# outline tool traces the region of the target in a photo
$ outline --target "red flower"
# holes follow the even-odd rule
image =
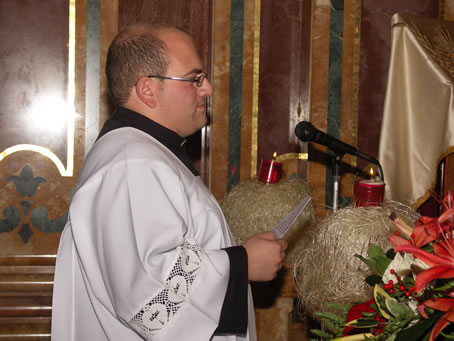
[[[376,312],[375,310],[371,308],[371,304],[374,304],[376,300],[372,299],[364,303],[358,304],[357,304],[351,307],[348,313],[347,318],[347,323],[354,320],[358,319],[363,318],[362,312],[368,312],[372,313]],[[344,329],[344,336],[348,336],[353,329],[356,327],[352,326],[346,326]],[[384,321],[382,318],[381,319],[377,313],[375,316],[375,320],[380,321]],[[381,328],[377,328],[377,332],[379,333],[383,331],[383,329]]]

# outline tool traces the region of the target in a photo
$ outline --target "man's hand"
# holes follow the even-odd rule
[[[253,236],[247,240],[241,245],[246,249],[248,256],[248,277],[250,281],[268,281],[273,279],[276,277],[277,273],[282,267],[282,263],[285,257],[285,250],[287,249],[288,245],[287,241],[277,239],[272,232],[264,232]]]

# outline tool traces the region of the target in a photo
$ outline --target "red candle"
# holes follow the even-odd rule
[[[281,179],[282,173],[282,166],[283,164],[274,160],[262,160],[259,176],[258,180],[264,183],[276,183]]]
[[[353,192],[354,194],[354,206],[358,207],[379,206],[383,204],[384,197],[385,183],[379,180],[355,180]]]

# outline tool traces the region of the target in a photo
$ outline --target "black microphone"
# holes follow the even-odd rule
[[[354,147],[339,140],[317,129],[309,122],[303,121],[298,123],[295,129],[295,134],[298,138],[304,142],[314,142],[326,146],[334,152],[340,154],[350,154],[361,158],[374,164],[378,165],[381,172],[381,178],[383,174],[380,163],[372,157],[359,151]]]

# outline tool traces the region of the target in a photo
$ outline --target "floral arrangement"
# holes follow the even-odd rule
[[[373,274],[365,279],[368,284],[374,287],[374,296],[370,301],[355,304],[349,308],[336,304],[330,305],[332,312],[320,312],[316,314],[322,320],[323,330],[310,330],[314,334],[324,339],[339,340],[375,340],[379,341],[436,340],[454,340],[454,196],[449,192],[443,201],[439,200],[443,207],[443,212],[438,218],[420,217],[412,228],[394,214],[390,216],[398,231],[393,235],[388,236],[388,240],[393,244],[394,248],[385,253],[379,246],[371,245],[368,250],[368,258],[355,255],[369,266]]]

